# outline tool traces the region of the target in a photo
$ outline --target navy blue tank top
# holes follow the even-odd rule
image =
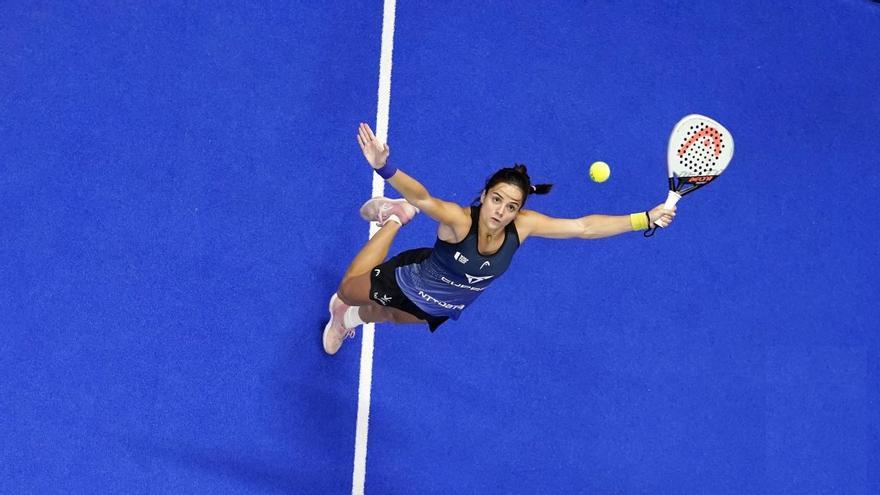
[[[461,242],[454,244],[443,241],[438,238],[430,256],[421,262],[397,267],[396,272],[396,279],[403,293],[417,306],[432,316],[444,316],[458,320],[459,314],[481,294],[489,285],[506,271],[520,242],[517,230],[513,221],[504,228],[505,237],[500,248],[494,254],[484,255],[478,252],[478,229],[479,207],[471,207],[472,224],[467,235]]]

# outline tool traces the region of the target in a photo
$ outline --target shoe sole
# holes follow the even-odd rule
[[[335,352],[329,352],[327,339],[329,330],[331,329],[331,325],[333,321],[333,316],[332,309],[334,301],[339,298],[335,293],[331,298],[328,307],[328,311],[330,314],[330,319],[323,330],[322,339],[323,348],[326,354],[330,355],[334,355],[342,347],[337,348]]]
[[[389,199],[382,197],[377,197],[371,199],[364,203],[360,209],[360,214],[363,220],[374,222],[378,222],[377,216],[378,208],[377,204],[382,200],[394,203],[409,203],[404,199]],[[421,210],[409,204],[415,210],[415,214],[418,214]]]

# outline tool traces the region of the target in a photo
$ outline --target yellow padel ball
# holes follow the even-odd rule
[[[595,182],[601,183],[607,180],[610,176],[610,168],[608,164],[602,161],[596,161],[590,166],[589,173],[590,178]]]

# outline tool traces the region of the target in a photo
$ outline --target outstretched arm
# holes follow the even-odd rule
[[[565,219],[550,217],[531,210],[523,210],[517,215],[516,224],[522,241],[529,236],[534,236],[559,239],[577,238],[586,239],[599,239],[637,230],[632,220],[641,221],[644,213],[635,214],[635,218],[631,219],[631,215],[589,215],[575,219]],[[672,221],[675,214],[675,207],[667,209],[661,204],[649,211],[650,223],[647,218],[643,218],[644,222],[651,225],[658,223],[668,226]]]
[[[398,169],[387,181],[396,190],[411,204],[441,224],[452,226],[469,224],[470,218],[461,206],[432,197],[424,186],[416,180]],[[387,159],[390,153],[390,149],[385,143],[381,143],[367,124],[361,122],[358,133],[358,142],[366,159],[374,170],[379,170],[386,166]]]

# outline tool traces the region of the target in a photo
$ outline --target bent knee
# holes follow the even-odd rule
[[[336,292],[337,297],[345,304],[349,306],[355,306],[354,301],[353,295],[353,290],[350,283],[349,285],[346,281],[343,281],[338,288]]]
[[[365,284],[363,280],[359,280],[355,278],[345,278],[340,284],[337,290],[337,295],[342,302],[350,306],[359,306],[370,302],[369,295],[369,285]]]

